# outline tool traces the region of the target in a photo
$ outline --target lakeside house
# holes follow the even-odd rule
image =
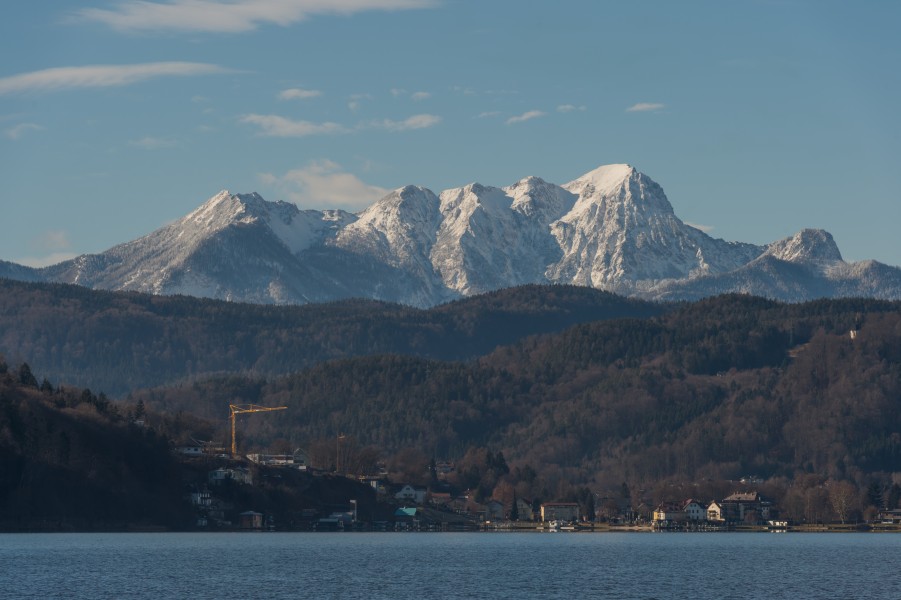
[[[580,508],[578,503],[562,502],[553,502],[549,503],[542,503],[540,509],[542,521],[568,521],[566,522],[578,521],[580,517]]]
[[[396,500],[412,502],[421,505],[425,503],[427,493],[427,489],[422,487],[415,487],[409,484],[404,484],[394,495]]]
[[[725,498],[721,503],[723,520],[732,523],[738,523],[757,524],[771,519],[772,505],[769,501],[764,500],[755,490],[751,492],[736,492]]]
[[[263,522],[263,514],[255,511],[246,511],[239,514],[239,528],[243,530],[261,530]]]
[[[713,501],[708,505],[707,509],[707,513],[706,520],[713,523],[720,523],[724,522],[723,511],[722,507],[719,502]]]
[[[522,498],[516,498],[516,505],[519,521],[533,521],[535,517],[531,502]]]
[[[486,511],[485,516],[485,520],[492,521],[504,521],[507,517],[505,506],[501,501],[492,499],[487,502],[485,506]]]
[[[746,524],[753,525],[765,523],[776,515],[771,502],[763,498],[756,492],[736,492],[721,500],[709,502],[706,507],[696,500],[690,499],[680,503],[662,503],[653,511],[652,520],[655,526],[667,527],[706,522],[713,525],[738,524]]]

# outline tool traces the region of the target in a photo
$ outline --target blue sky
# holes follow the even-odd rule
[[[0,17],[0,177],[2,181],[0,259],[35,265],[105,249],[140,236],[188,213],[221,189],[292,201],[304,208],[362,209],[387,190],[413,183],[439,191],[473,182],[503,187],[531,174],[561,185],[602,164],[628,162],[662,185],[679,216],[719,238],[765,244],[809,226],[830,230],[847,260],[873,259],[901,266],[901,35],[901,3],[892,1],[766,0],[755,1],[565,0],[530,2],[497,0],[43,0],[2,3]]]

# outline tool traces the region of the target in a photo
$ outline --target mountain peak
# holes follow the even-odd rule
[[[603,193],[609,192],[621,187],[628,180],[639,173],[635,168],[628,164],[612,164],[608,165],[603,165],[583,175],[562,187],[572,191],[576,191],[572,188],[578,187],[583,189],[589,186],[598,192]]]
[[[803,229],[795,235],[773,243],[768,246],[765,254],[789,262],[839,262],[844,260],[831,234],[821,229]]]
[[[130,289],[161,293],[179,293],[257,302],[311,302],[358,296],[428,306],[461,296],[528,283],[550,283],[583,285],[652,298],[671,298],[750,290],[764,295],[795,300],[826,294],[861,294],[896,298],[901,290],[901,268],[845,263],[830,233],[810,228],[766,246],[718,240],[680,221],[660,185],[628,163],[599,166],[563,186],[530,175],[504,188],[473,183],[436,194],[424,187],[409,185],[397,188],[357,215],[338,210],[302,210],[290,202],[268,202],[255,193],[237,195],[223,188],[188,215],[145,236],[106,251],[35,271],[31,277],[113,289]],[[0,276],[11,271],[1,262]],[[14,278],[29,276],[21,270]]]

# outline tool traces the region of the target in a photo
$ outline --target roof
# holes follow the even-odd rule
[[[759,495],[755,492],[736,492],[724,499],[724,502],[755,502],[759,500]]]
[[[418,509],[415,507],[404,507],[396,509],[395,516],[408,517],[415,517]]]

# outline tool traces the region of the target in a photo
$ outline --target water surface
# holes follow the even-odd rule
[[[648,533],[335,533],[156,533],[148,534],[0,534],[0,598],[218,598],[333,598],[337,599],[466,598],[480,599],[521,598],[723,599],[727,598],[856,598],[898,600],[901,596],[901,535],[884,534]]]

